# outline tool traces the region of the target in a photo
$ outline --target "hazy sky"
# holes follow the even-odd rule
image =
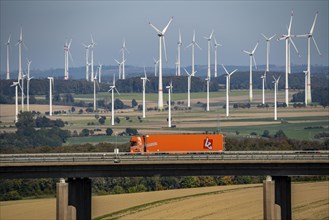
[[[303,34],[308,33],[313,22],[316,11],[320,11],[314,32],[314,36],[323,55],[319,57],[313,44],[311,50],[311,64],[328,65],[328,15],[329,1],[225,1],[59,1],[12,1],[0,0],[1,17],[1,72],[5,72],[6,64],[6,49],[4,45],[11,33],[12,46],[10,57],[11,70],[18,70],[18,49],[15,45],[19,37],[19,32],[21,25],[23,29],[23,38],[28,50],[23,49],[23,68],[27,69],[26,58],[32,60],[31,69],[64,68],[64,56],[63,47],[66,39],[72,39],[71,52],[74,62],[73,66],[84,66],[85,60],[85,50],[81,43],[90,43],[90,35],[92,34],[96,43],[94,55],[94,64],[116,65],[114,58],[121,59],[119,51],[125,37],[127,49],[131,52],[127,56],[126,65],[153,66],[153,57],[158,58],[158,37],[148,23],[150,21],[160,29],[164,28],[171,16],[175,16],[166,34],[166,41],[168,57],[168,67],[175,67],[177,50],[178,30],[181,29],[183,45],[181,60],[182,66],[191,66],[191,48],[184,49],[191,41],[193,30],[196,29],[196,39],[202,50],[196,49],[195,58],[197,64],[207,65],[207,42],[204,38],[214,29],[217,41],[223,45],[218,51],[218,64],[223,63],[229,65],[249,65],[249,57],[240,50],[252,50],[256,43],[260,43],[255,56],[257,64],[266,64],[266,44],[261,32],[268,36],[278,34],[271,43],[271,51],[270,58],[271,64],[284,65],[285,61],[285,42],[275,40],[287,32],[287,28],[290,18],[290,10],[294,11],[292,34]],[[306,38],[295,38],[294,41],[301,54],[299,59],[294,50],[291,51],[291,59],[293,64],[307,64],[307,42]],[[213,52],[210,62],[214,63]]]

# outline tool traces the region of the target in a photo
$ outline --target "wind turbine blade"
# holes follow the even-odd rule
[[[252,52],[252,54],[254,54],[258,46],[259,42],[258,41]]]
[[[290,41],[293,45],[299,57],[300,57],[300,56],[299,52],[292,39],[290,37],[289,39]]]
[[[234,70],[234,71],[229,74],[231,75],[237,71],[237,69]]]
[[[256,61],[254,56],[251,57],[253,57],[253,61],[256,69],[257,69]]]
[[[294,35],[297,37],[308,37],[310,35],[306,34],[302,34],[304,35]]]
[[[190,44],[185,47],[187,48],[193,45],[193,43],[190,43]]]
[[[116,88],[117,87],[114,87],[115,90],[118,94],[119,96],[120,94]]]
[[[157,62],[153,56],[154,63],[156,63]]]
[[[186,69],[184,67],[184,70],[189,77],[190,75]]]
[[[153,24],[152,25],[150,21],[149,24],[160,36],[162,34],[160,30],[158,30]]]
[[[311,37],[314,43],[314,45],[315,45],[318,52],[321,57],[322,55],[319,49],[315,40],[313,36]]]
[[[118,60],[114,59],[120,66],[121,64]]]
[[[291,11],[291,17],[288,29],[288,35],[289,35],[291,31],[291,27],[293,16],[293,11]]]
[[[195,45],[201,50],[203,49],[195,42]]]
[[[144,67],[144,75],[147,80],[147,76],[145,66]]]
[[[229,74],[227,70],[223,64],[221,64],[227,74]]]
[[[163,41],[164,49],[166,64],[168,62],[167,57],[166,46],[165,42],[165,38],[163,35]]]
[[[247,53],[245,54],[251,55],[253,53],[248,52],[250,51],[242,50],[242,52]]]
[[[192,42],[195,42],[195,31],[194,29]]]
[[[179,28],[179,44],[183,43],[182,42],[181,37],[181,33]]]
[[[209,38],[211,41],[214,31],[215,30],[212,30],[212,31]]]
[[[74,61],[71,54],[69,50],[68,51],[69,55],[73,65],[75,65],[74,62]]]
[[[317,20],[318,12],[316,12],[316,13],[313,24],[311,28],[310,32],[311,36],[313,33],[316,21]]]
[[[164,29],[163,28],[162,34],[164,35],[168,28],[173,19],[173,17],[171,17],[170,21],[168,23]]]
[[[11,34],[10,34],[8,39],[7,44],[10,44],[11,36]]]
[[[69,49],[72,42],[72,39],[70,39],[70,41],[68,45],[68,49]]]
[[[275,34],[268,39],[271,40],[277,35]]]
[[[261,34],[268,42],[269,39],[262,33]]]

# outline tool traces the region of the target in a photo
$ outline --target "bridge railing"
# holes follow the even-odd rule
[[[261,161],[282,160],[329,160],[329,151],[224,151],[226,152],[212,153],[204,153],[196,152],[187,154],[175,153],[167,154],[163,153],[159,154],[148,154],[130,153],[122,152],[117,154],[112,152],[92,153],[68,153],[24,154],[0,154],[0,163],[16,163],[61,162],[119,162],[124,161],[128,162],[139,161],[175,161],[182,160],[186,161],[205,160],[220,160],[224,161],[239,160],[263,160]]]

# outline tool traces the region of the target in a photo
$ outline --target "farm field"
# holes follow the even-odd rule
[[[305,140],[309,140],[314,139],[314,135],[324,132],[328,132],[329,116],[328,111],[321,106],[302,108],[297,108],[291,107],[278,109],[278,121],[273,120],[273,103],[269,103],[269,108],[259,108],[255,107],[261,102],[261,90],[255,90],[254,95],[254,101],[251,105],[251,108],[239,108],[235,109],[232,107],[234,103],[247,103],[248,94],[246,90],[235,90],[231,92],[231,101],[230,116],[226,118],[223,106],[225,99],[224,92],[215,92],[210,94],[211,100],[209,113],[204,110],[203,105],[206,101],[205,93],[192,93],[191,105],[193,109],[189,110],[186,107],[186,94],[173,94],[173,99],[176,103],[176,109],[172,110],[172,124],[176,126],[175,128],[168,128],[167,117],[168,119],[168,111],[147,111],[145,119],[141,118],[142,113],[134,109],[122,109],[115,111],[115,117],[119,117],[120,123],[113,126],[110,125],[111,121],[111,111],[100,109],[98,113],[87,113],[79,114],[78,111],[85,108],[75,107],[75,113],[69,113],[70,106],[53,106],[53,110],[65,110],[68,114],[55,115],[50,118],[55,119],[59,118],[68,123],[64,128],[78,133],[83,129],[95,130],[95,135],[83,138],[77,137],[70,138],[66,144],[96,143],[103,142],[111,142],[124,143],[130,139],[127,137],[109,137],[105,136],[105,130],[109,127],[113,129],[114,135],[123,132],[127,127],[136,128],[139,133],[197,133],[218,131],[230,135],[249,136],[251,132],[259,135],[263,134],[264,130],[268,130],[272,136],[280,129],[290,138]],[[1,105],[0,118],[0,131],[15,131],[13,120],[15,105]],[[131,101],[134,97],[141,104],[141,94],[133,94],[127,93],[118,97],[127,105],[131,105]],[[147,94],[147,100],[146,105],[153,108],[156,106],[157,94]],[[49,105],[30,105],[31,110],[38,111],[42,113],[49,111]],[[106,120],[104,125],[99,124],[95,116],[105,116]],[[91,95],[77,95],[77,98],[87,102],[91,97]],[[279,101],[283,101],[284,97],[284,93],[280,90],[279,95]],[[272,100],[272,92],[267,91],[267,100]],[[184,102],[183,104],[177,105],[177,101]],[[164,94],[165,103],[168,95]],[[104,97],[109,94],[98,94]]]
[[[92,217],[99,219],[109,219],[113,218],[126,219],[234,219],[262,219],[263,216],[262,207],[263,192],[261,184],[252,184],[248,185],[221,186],[198,188],[162,191],[126,194],[99,196],[92,197]],[[329,219],[329,182],[298,183],[292,183],[292,201],[293,219]],[[42,199],[0,202],[0,219],[55,219],[55,198]]]

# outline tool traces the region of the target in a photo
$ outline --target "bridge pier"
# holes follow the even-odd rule
[[[291,206],[291,178],[287,176],[274,176],[272,177],[267,177],[266,181],[263,182],[263,205],[264,219],[267,220],[275,219],[290,220],[292,219]]]
[[[73,217],[75,211],[76,219],[77,220],[91,220],[91,196],[92,198],[91,189],[91,179],[87,178],[68,178],[68,206],[72,206],[76,209],[74,210],[70,209],[69,214]]]

